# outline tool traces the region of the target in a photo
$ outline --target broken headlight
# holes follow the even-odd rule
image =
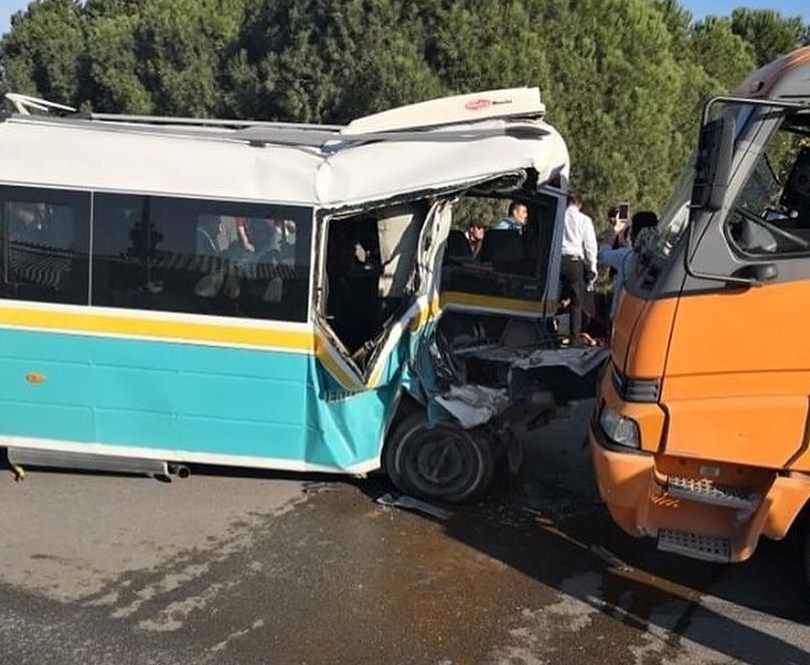
[[[606,437],[613,443],[619,445],[637,449],[640,448],[640,437],[638,425],[634,420],[621,416],[617,411],[606,405],[602,409],[599,420],[600,425]]]

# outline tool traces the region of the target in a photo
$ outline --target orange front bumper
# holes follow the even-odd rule
[[[629,450],[625,451],[614,451],[603,445],[598,439],[592,425],[589,431],[589,444],[593,461],[599,492],[611,515],[618,525],[630,535],[638,536],[651,534],[647,522],[648,509],[651,493],[659,494],[660,490],[655,482],[655,469],[653,454]]]
[[[742,521],[733,510],[674,498],[665,492],[666,476],[656,469],[655,455],[632,450],[616,449],[606,444],[592,424],[589,434],[589,443],[599,492],[613,519],[624,531],[633,536],[655,536],[661,528],[730,538],[731,545],[731,561],[744,561],[753,554],[761,536],[777,539],[783,538],[810,497],[810,479],[803,475],[771,475],[759,505],[754,513]],[[697,460],[679,460],[684,462],[684,468],[698,464]]]

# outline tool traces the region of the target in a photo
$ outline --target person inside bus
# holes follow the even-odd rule
[[[474,220],[470,220],[467,231],[465,235],[473,258],[477,258],[480,252],[486,230],[484,225],[480,222]]]
[[[28,244],[42,244],[42,240],[48,231],[48,209],[45,203],[13,202],[7,203],[10,236],[13,242]]]
[[[597,259],[599,263],[608,267],[613,271],[612,297],[610,311],[610,320],[614,318],[619,298],[627,273],[634,260],[634,251],[646,241],[650,234],[654,233],[658,222],[658,216],[653,211],[639,211],[632,216],[629,225],[626,221],[616,218],[609,234],[599,248]]]
[[[507,217],[500,219],[492,228],[495,230],[512,230],[522,234],[528,220],[528,209],[525,203],[515,200],[510,203],[508,210]]]
[[[295,225],[291,220],[279,221],[272,217],[237,217],[235,221],[238,241],[239,257],[237,261],[235,274],[237,278],[254,280],[267,273],[258,266],[262,265],[269,267],[269,279],[263,291],[262,299],[266,302],[279,302],[282,298],[284,278],[289,277],[289,269],[284,265],[290,263],[289,258],[294,259]]]
[[[255,260],[260,261],[263,256],[274,250],[280,250],[282,232],[280,224],[272,217],[265,218],[238,218],[238,225],[240,237],[240,242],[245,250],[255,256]]]
[[[232,216],[216,215],[203,215],[198,218],[196,230],[196,253],[200,256],[206,256],[217,257],[214,263],[207,267],[208,273],[201,278],[195,286],[195,293],[201,297],[210,298],[216,297],[225,285],[225,292],[231,300],[239,296],[239,280],[232,262],[236,259],[235,249],[238,245],[240,236],[238,230],[237,218]]]
[[[294,220],[286,219],[282,221],[281,232],[280,249],[282,258],[286,264],[290,264],[294,263],[296,243],[296,223]]]

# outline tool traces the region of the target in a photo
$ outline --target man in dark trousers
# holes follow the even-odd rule
[[[570,314],[570,332],[572,344],[578,344],[583,326],[583,312],[589,289],[592,289],[597,275],[597,253],[598,249],[593,221],[590,217],[581,212],[582,202],[578,195],[571,193],[568,198],[563,231],[561,273],[561,282],[563,298],[570,300],[569,310]]]

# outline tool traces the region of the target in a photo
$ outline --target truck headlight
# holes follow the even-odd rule
[[[640,448],[640,437],[638,425],[634,420],[621,416],[613,409],[605,404],[602,410],[599,421],[601,427],[604,433],[609,440],[616,444],[636,449]]]

